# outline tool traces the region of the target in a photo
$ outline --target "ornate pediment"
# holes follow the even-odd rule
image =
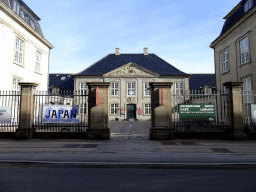
[[[159,76],[159,75],[134,63],[129,63],[112,71],[102,76],[106,77],[154,77]]]

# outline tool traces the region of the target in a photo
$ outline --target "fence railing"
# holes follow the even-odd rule
[[[172,93],[172,123],[174,128],[176,132],[224,132],[226,128],[229,128],[227,119],[228,115],[228,109],[227,102],[226,98],[228,95],[221,92],[209,92],[206,94],[200,90],[196,91],[193,90],[188,92],[180,94]],[[194,105],[199,104],[209,104],[214,107],[214,115],[215,119],[211,117],[211,121],[202,121],[204,122],[196,121],[181,121],[179,107],[182,105],[186,105],[188,104]],[[188,112],[188,116],[191,115],[198,116],[200,119],[200,113],[196,114],[195,111],[193,115],[191,112]]]
[[[19,123],[19,117],[20,97],[20,91],[0,91],[0,113],[2,121],[2,124],[0,121],[0,132],[15,132],[18,127]]]
[[[227,95],[220,91],[212,92],[205,94],[201,91],[190,91],[190,92],[175,94],[177,93],[172,93],[172,120],[175,131],[180,132],[222,132],[229,127],[227,119],[229,110],[227,104]],[[34,106],[33,127],[36,132],[85,132],[88,125],[88,96],[84,92],[64,91],[55,92],[43,91],[37,91],[34,96]],[[79,105],[79,124],[52,123],[43,123],[42,118],[44,104],[55,105]],[[188,122],[180,121],[179,114],[179,105],[184,104],[199,104],[197,103],[211,104],[215,104],[215,121],[207,122]],[[0,91],[0,107],[9,107],[11,111],[11,120],[7,123],[0,123],[0,132],[15,132],[18,127],[19,123],[20,91]],[[243,103],[244,124],[247,128],[247,132],[256,132],[256,112],[252,111],[252,107],[256,102],[256,93],[253,91],[243,91],[242,97]]]
[[[244,120],[244,124],[247,130],[247,132],[256,132],[256,92],[255,94],[254,90],[245,90],[247,91],[243,91],[243,108]]]
[[[88,108],[87,110],[88,102],[88,95],[83,94],[82,92],[66,91],[61,91],[57,93],[50,92],[46,91],[37,91],[34,96],[34,106],[35,104],[34,112],[34,116],[33,127],[36,133],[37,132],[85,132],[87,127],[88,127]],[[43,109],[44,105],[50,105],[54,106],[59,105],[59,106],[72,105],[79,105],[79,123],[44,123],[42,118],[43,114]]]

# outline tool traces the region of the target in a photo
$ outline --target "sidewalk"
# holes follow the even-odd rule
[[[192,154],[190,153],[209,154],[225,154],[223,155],[232,154],[237,154],[256,155],[256,140],[240,141],[214,140],[175,140],[161,141],[149,140],[149,132],[150,122],[136,122],[132,121],[120,122],[115,122],[111,121],[109,125],[111,132],[111,140],[81,140],[77,139],[57,140],[44,140],[40,139],[24,140],[10,140],[4,139],[0,140],[0,153],[73,153],[94,153],[137,154],[162,154],[185,153]]]

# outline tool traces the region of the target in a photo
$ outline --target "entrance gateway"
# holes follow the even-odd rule
[[[135,119],[136,117],[136,104],[127,104],[127,119]]]

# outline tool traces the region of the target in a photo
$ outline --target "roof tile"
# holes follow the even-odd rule
[[[75,75],[101,75],[105,74],[122,66],[131,62],[135,63],[147,69],[160,75],[189,75],[179,70],[162,59],[156,55],[154,54],[150,54],[146,55],[142,54],[123,54],[117,55],[113,54],[109,54],[104,58],[89,67],[83,71]]]

